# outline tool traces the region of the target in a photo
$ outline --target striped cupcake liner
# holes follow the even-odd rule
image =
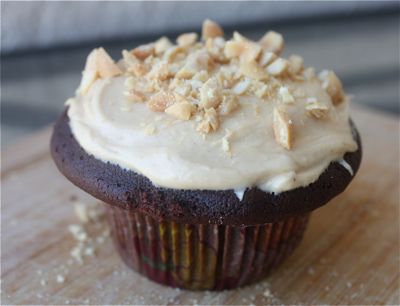
[[[266,276],[271,269],[275,268],[290,254],[300,242],[308,223],[309,214],[301,215],[288,218],[279,222],[252,226],[236,226],[205,224],[185,224],[169,221],[159,222],[144,214],[130,211],[107,205],[107,214],[115,244],[122,258],[127,265],[148,278],[164,285],[188,289],[209,290],[220,290],[238,287],[254,282]]]

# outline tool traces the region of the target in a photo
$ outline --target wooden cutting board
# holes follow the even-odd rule
[[[1,304],[301,304],[399,304],[399,119],[358,107],[353,109],[353,117],[362,135],[364,154],[360,171],[347,190],[328,205],[314,212],[303,242],[291,257],[277,270],[261,283],[236,290],[221,292],[193,292],[164,287],[151,282],[125,267],[113,247],[111,239],[106,237],[107,224],[101,220],[84,225],[95,254],[83,258],[83,264],[79,264],[69,253],[78,243],[68,231],[68,225],[80,222],[74,212],[72,202],[92,204],[97,201],[77,189],[59,173],[51,160],[48,147],[51,129],[47,128],[7,148],[3,153],[1,176],[2,182],[2,256],[1,260],[2,296]]]

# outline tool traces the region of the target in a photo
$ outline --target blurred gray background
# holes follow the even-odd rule
[[[63,108],[64,101],[73,94],[79,83],[86,56],[94,47],[104,46],[116,60],[122,50],[166,35],[173,39],[182,31],[200,31],[202,21],[206,18],[213,19],[223,26],[228,37],[234,29],[251,38],[257,39],[270,29],[280,32],[285,36],[286,44],[285,54],[297,53],[304,57],[306,63],[320,69],[334,69],[343,81],[346,92],[354,95],[354,103],[360,103],[395,116],[399,116],[399,2],[371,1],[319,2],[128,2],[13,2],[1,1],[1,147],[6,146],[24,135],[52,123]]]

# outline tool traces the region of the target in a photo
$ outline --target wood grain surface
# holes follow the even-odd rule
[[[284,264],[261,283],[235,290],[220,292],[192,292],[160,286],[129,270],[121,261],[114,249],[110,238],[103,239],[108,226],[102,219],[84,225],[95,252],[95,256],[84,256],[82,265],[69,254],[77,242],[68,230],[68,225],[80,223],[74,212],[72,201],[90,205],[97,201],[76,188],[58,172],[50,157],[48,146],[51,129],[47,128],[7,148],[2,153],[1,183],[2,187],[1,241],[1,304],[220,304],[400,304],[399,284],[399,119],[358,107],[353,109],[353,118],[359,128],[363,140],[364,154],[360,171],[347,190],[329,204],[313,213],[310,225],[300,246]]]

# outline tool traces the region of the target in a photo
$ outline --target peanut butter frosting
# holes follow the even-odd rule
[[[235,32],[231,40],[225,40],[223,30],[214,22],[207,20],[203,23],[201,41],[196,33],[186,33],[179,36],[174,44],[164,36],[155,42],[122,52],[123,58],[116,64],[103,48],[93,50],[88,57],[80,86],[75,97],[67,101],[71,129],[78,142],[86,151],[102,161],[112,163],[146,176],[156,185],[166,188],[220,190],[234,189],[239,198],[247,188],[256,186],[264,191],[277,193],[308,185],[316,180],[332,161],[337,161],[351,172],[343,158],[345,153],[357,150],[357,145],[352,135],[348,112],[348,99],[345,95],[340,81],[332,71],[322,71],[318,76],[312,67],[305,68],[301,56],[280,57],[284,44],[282,36],[274,31],[267,32],[258,42],[252,41]]]

